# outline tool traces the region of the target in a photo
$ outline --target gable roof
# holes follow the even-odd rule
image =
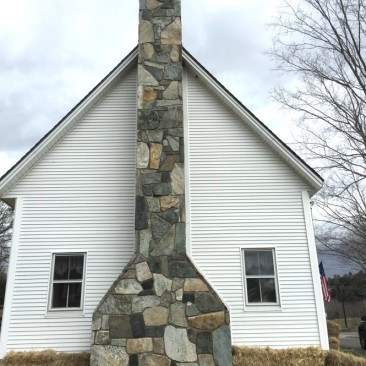
[[[8,171],[0,178],[0,197],[2,197],[38,163],[77,123],[121,80],[128,71],[137,66],[138,51],[136,47],[60,121],[33,147]],[[312,194],[318,191],[322,186],[323,181],[321,177],[266,126],[236,98],[215,78],[187,51],[183,48],[183,62],[185,67],[196,75],[213,94],[239,117],[244,123],[276,152],[282,159],[308,182],[312,188]]]

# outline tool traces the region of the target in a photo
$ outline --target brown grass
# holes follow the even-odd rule
[[[308,348],[299,348],[279,349],[243,347],[233,346],[233,366],[324,366],[324,356],[322,350],[319,348],[312,347]]]
[[[329,348],[332,350],[336,350],[338,351],[340,347],[340,342],[337,338],[333,337],[329,337]]]
[[[327,323],[328,336],[330,337],[334,337],[338,339],[341,330],[341,326],[335,322],[331,321],[328,320]]]
[[[325,366],[366,366],[366,359],[364,358],[358,357],[348,354],[332,350],[327,353],[325,361]]]
[[[10,352],[1,360],[0,365],[3,366],[89,366],[90,362],[90,355],[87,353],[57,353],[52,350],[46,350],[39,352]]]

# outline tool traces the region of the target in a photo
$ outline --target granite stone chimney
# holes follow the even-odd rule
[[[182,53],[181,8],[180,0],[140,0],[139,46],[138,70],[136,170],[136,202],[135,223],[136,247],[134,256],[99,304],[93,315],[91,359],[91,366],[155,366],[228,366],[232,365],[231,354],[230,319],[228,310],[209,284],[188,258],[186,251],[183,109],[182,92]]]

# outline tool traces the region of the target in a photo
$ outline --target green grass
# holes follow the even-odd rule
[[[361,319],[359,318],[347,318],[347,328],[351,329],[355,329],[356,330],[361,321]],[[341,329],[346,328],[344,319],[331,319],[331,321],[335,322],[341,326],[343,328]]]
[[[359,351],[352,349],[345,348],[341,348],[341,352],[348,353],[346,354],[351,354],[355,356],[365,358],[366,360],[366,353],[361,351]]]

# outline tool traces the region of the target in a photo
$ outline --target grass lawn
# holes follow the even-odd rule
[[[360,324],[361,320],[360,318],[347,318],[347,328],[357,330],[358,325]],[[328,319],[340,325],[342,329],[346,328],[344,319],[343,318],[341,319]]]

